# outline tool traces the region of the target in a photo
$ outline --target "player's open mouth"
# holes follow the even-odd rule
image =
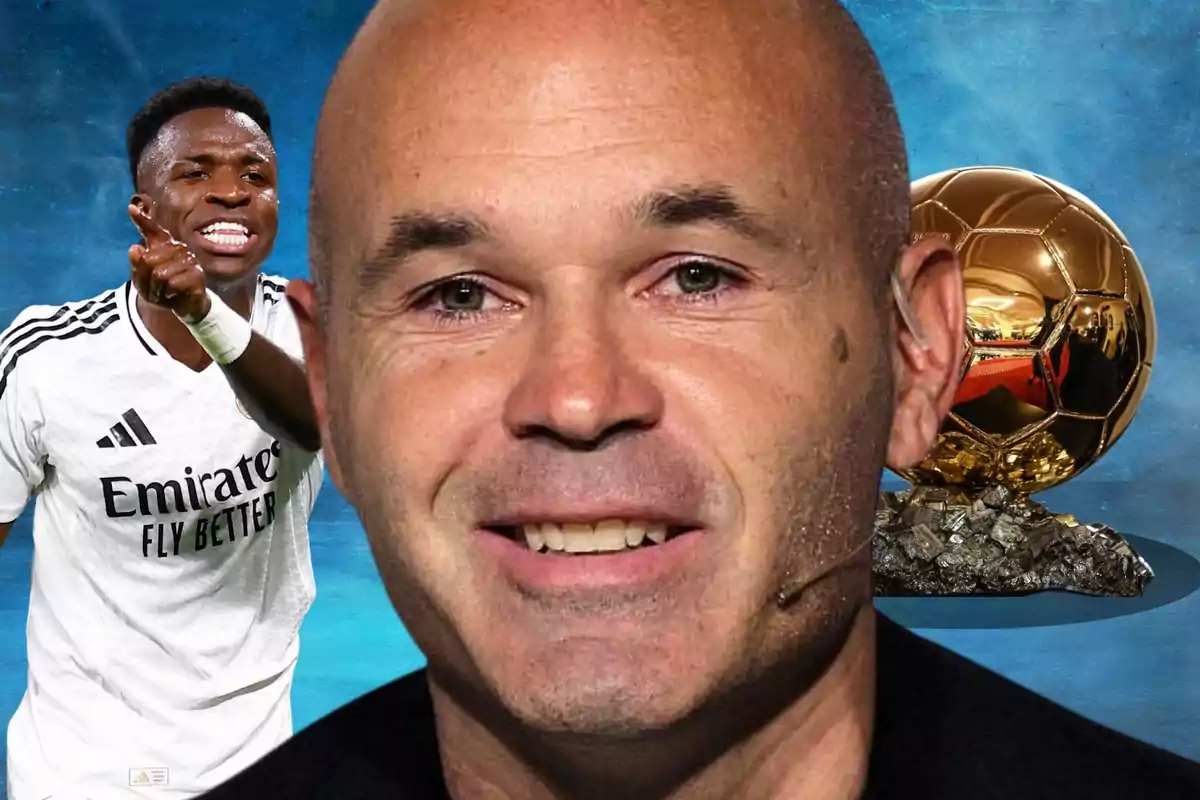
[[[670,524],[640,520],[607,519],[591,523],[527,523],[519,525],[487,525],[485,530],[526,545],[532,552],[561,555],[576,555],[620,552],[652,547],[665,543],[675,537],[696,529],[695,526]]]
[[[234,255],[241,254],[248,250],[256,237],[244,223],[232,221],[216,221],[202,227],[198,231],[203,239],[210,245],[209,250],[216,253]]]

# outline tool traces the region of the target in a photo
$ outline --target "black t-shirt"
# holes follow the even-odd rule
[[[866,800],[1200,800],[1200,766],[1091,722],[879,616],[877,713]],[[245,772],[202,797],[213,800],[450,800],[442,778],[431,700],[423,671],[397,680],[355,700],[308,727]]]

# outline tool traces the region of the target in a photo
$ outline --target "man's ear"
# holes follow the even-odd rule
[[[152,210],[153,208],[153,203],[150,197],[143,192],[140,191],[133,194],[129,200],[129,204],[139,209],[149,217],[153,218]],[[144,235],[139,232],[141,239],[141,244],[146,245],[147,243]]]
[[[896,388],[895,409],[888,453],[888,465],[901,470],[917,464],[927,455],[952,404],[960,380],[965,337],[965,302],[961,263],[950,242],[939,236],[930,236],[906,247],[897,263],[898,303],[907,303],[907,316],[917,331],[910,330],[901,312],[894,315],[898,329],[894,338],[896,350],[893,355]]]
[[[305,358],[305,367],[312,401],[321,435],[323,456],[331,477],[338,489],[345,494],[344,483],[336,449],[330,436],[329,423],[327,381],[328,370],[326,333],[315,288],[310,281],[299,279],[292,279],[287,283],[286,296],[298,324]]]

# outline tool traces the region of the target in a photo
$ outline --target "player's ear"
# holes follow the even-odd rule
[[[894,364],[896,393],[894,414],[888,454],[888,465],[901,470],[919,463],[928,453],[951,406],[960,379],[965,327],[965,303],[961,264],[951,244],[942,237],[927,237],[905,247],[896,266],[895,291],[897,304]]]
[[[316,291],[311,282],[301,279],[292,279],[287,283],[286,296],[297,322],[305,358],[305,366],[309,389],[321,436],[323,456],[331,477],[338,489],[344,492],[344,484],[336,450],[333,446],[329,434],[329,424],[327,382],[327,351],[325,334]]]
[[[136,192],[130,199],[129,203],[135,206],[148,215],[152,217],[153,201],[147,194],[140,192]]]
[[[152,218],[152,212],[153,204],[148,195],[140,192],[136,192],[130,197],[129,204],[137,208],[148,216]],[[147,244],[144,234],[141,241],[143,245]]]

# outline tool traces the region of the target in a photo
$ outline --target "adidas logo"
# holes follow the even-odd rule
[[[109,429],[109,435],[103,437],[96,442],[99,448],[130,447],[141,445],[155,445],[156,441],[141,418],[132,407],[121,415],[122,422],[119,422]]]

